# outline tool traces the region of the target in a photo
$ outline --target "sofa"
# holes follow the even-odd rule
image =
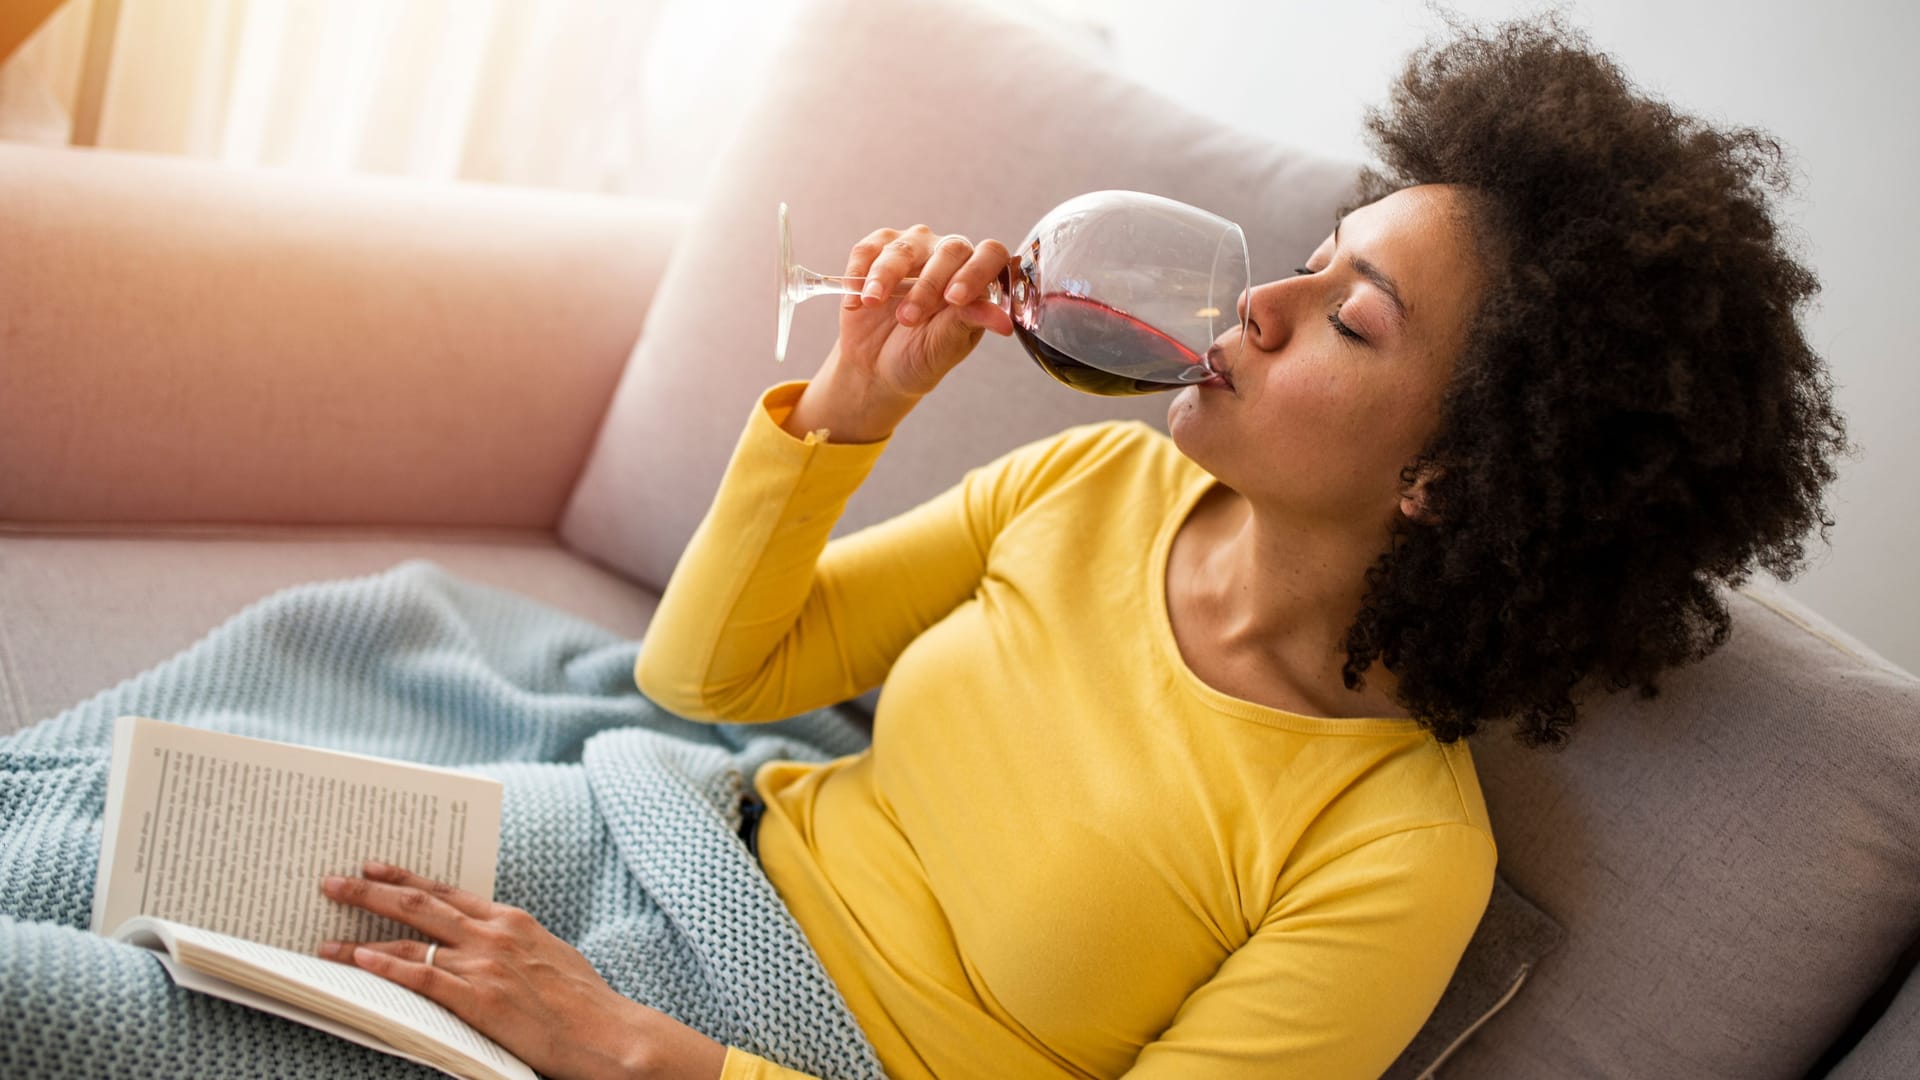
[[[0,732],[50,716],[183,649],[249,603],[287,585],[373,573],[417,557],[639,637],[760,389],[810,374],[833,337],[831,301],[800,308],[786,366],[772,364],[774,204],[791,202],[799,261],[829,271],[869,228],[928,220],[938,230],[1015,240],[1041,211],[1075,192],[1111,186],[1151,190],[1214,208],[1247,226],[1259,280],[1319,242],[1358,164],[1324,159],[1218,126],[1082,60],[1043,33],[970,8],[907,0],[881,25],[844,0],[816,0],[695,204],[368,177],[315,177],[137,154],[0,145]],[[1657,698],[1596,695],[1564,752],[1527,752],[1497,723],[1471,741],[1501,853],[1499,889],[1447,1001],[1393,1075],[1449,1077],[1920,1077],[1920,682],[1766,581],[1729,591],[1733,637],[1709,660],[1669,676]],[[912,507],[1000,452],[1073,423],[1123,416],[1164,426],[1165,398],[1089,399],[1054,386],[1008,342],[990,338],[903,427],[836,534]],[[858,63],[865,86],[973,86],[995,71],[993,110],[955,110],[940,95],[875,94],[879,115],[846,107],[841,72]]]

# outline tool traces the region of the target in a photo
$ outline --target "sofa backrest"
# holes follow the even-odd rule
[[[1732,596],[1734,637],[1711,661],[1671,676],[1661,698],[1597,700],[1564,754],[1524,752],[1496,725],[1472,744],[1500,845],[1502,877],[1568,928],[1566,945],[1543,960],[1519,995],[1447,1060],[1446,1076],[1797,1076],[1828,1046],[1920,928],[1920,735],[1916,683],[1778,592],[1757,586]],[[1144,189],[1205,206],[1243,223],[1260,281],[1280,276],[1321,241],[1351,189],[1356,164],[1314,158],[1220,126],[1074,58],[1044,35],[971,8],[923,2],[890,3],[884,18],[849,0],[828,0],[794,20],[800,31],[718,169],[711,193],[686,230],[561,528],[567,543],[657,589],[706,509],[750,406],[770,383],[811,376],[835,334],[831,300],[800,309],[787,365],[772,364],[776,203],[792,204],[798,260],[830,273],[869,229],[926,222],[936,230],[1017,242],[1040,213],[1073,193],[1111,187]],[[908,420],[839,526],[840,534],[907,509],[955,482],[966,468],[1071,424],[1120,415],[1164,425],[1166,396],[1121,400],[1081,397],[1050,382],[1012,343],[991,337]]]

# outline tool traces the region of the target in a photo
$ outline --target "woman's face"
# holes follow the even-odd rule
[[[1482,278],[1468,234],[1463,196],[1450,186],[1428,185],[1407,188],[1349,213],[1291,277],[1253,287],[1240,298],[1246,318],[1244,347],[1231,355],[1238,328],[1219,340],[1229,354],[1223,362],[1230,385],[1217,380],[1183,389],[1169,407],[1169,433],[1183,453],[1260,509],[1270,507],[1297,520],[1385,527],[1402,508],[1402,469],[1413,461],[1437,428],[1443,394],[1463,346]]]

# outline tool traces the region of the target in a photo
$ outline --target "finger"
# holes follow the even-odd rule
[[[357,947],[351,955],[355,966],[423,995],[464,1018],[471,1017],[476,989],[467,981],[439,967],[404,959],[376,949]]]
[[[381,881],[391,884],[418,889],[441,900],[462,913],[475,918],[484,918],[490,915],[495,907],[493,902],[447,883],[427,878],[404,869],[369,860],[363,864],[363,875],[369,879]]]
[[[944,292],[943,298],[950,304],[962,305],[987,296],[990,285],[998,280],[1007,267],[1011,258],[1007,248],[1000,241],[988,239],[975,247],[965,264],[955,271]]]
[[[410,940],[390,940],[378,942],[351,942],[323,941],[318,949],[318,955],[326,959],[348,964],[354,964],[354,953],[358,950],[375,950],[400,959],[425,964],[430,943]],[[442,948],[435,963],[446,958],[447,949]]]
[[[328,876],[322,883],[323,892],[331,899],[384,916],[421,932],[430,938],[443,941],[465,940],[467,916],[440,899],[420,890],[352,877]]]
[[[985,300],[976,300],[955,309],[955,316],[965,325],[990,331],[1001,336],[1010,336],[1014,330],[1011,318],[1005,310],[998,305]]]
[[[906,325],[917,325],[935,316],[947,303],[942,294],[955,271],[964,266],[973,252],[973,245],[964,236],[948,235],[938,239],[926,264],[920,269],[916,283],[904,298],[897,311],[898,320]]]
[[[882,228],[870,233],[851,249],[845,275],[851,278],[865,277],[873,263],[879,256],[886,245],[900,236],[897,230]],[[856,309],[862,306],[863,296],[856,294],[844,297],[843,308]]]
[[[901,279],[912,276],[926,260],[935,240],[933,232],[926,225],[916,225],[902,233],[894,240],[886,244],[867,272],[861,298],[864,306],[873,307],[886,302]]]

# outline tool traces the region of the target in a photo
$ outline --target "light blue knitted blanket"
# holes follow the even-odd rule
[[[180,655],[55,717],[0,741],[0,1076],[389,1077],[433,1075],[430,1070],[259,1012],[174,987],[150,953],[87,933],[113,719],[131,713],[224,731],[467,769],[501,779],[505,789],[496,899],[522,907],[582,952],[619,992],[670,1014],[717,1040],[825,1078],[882,1077],[874,1052],[798,927],[737,835],[740,796],[755,767],[770,759],[820,760],[861,750],[867,738],[843,706],[768,725],[707,725],[672,716],[639,694],[631,680],[638,644],[525,598],[463,581],[417,560],[375,576],[288,589],[249,607]]]

